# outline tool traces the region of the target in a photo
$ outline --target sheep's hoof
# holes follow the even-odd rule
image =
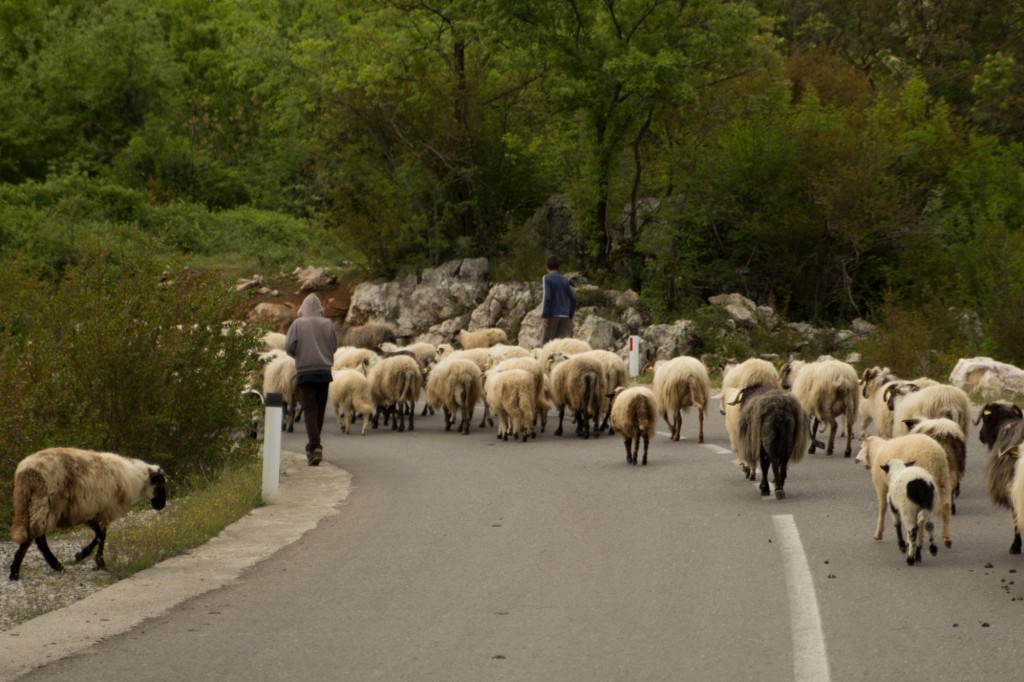
[[[766,485],[765,485],[760,487],[760,492],[762,496],[767,496],[770,494],[770,490],[768,486]]]
[[[1017,555],[1021,554],[1021,546],[1017,545],[1012,545],[1009,551],[1010,554],[1017,554]]]
[[[775,493],[776,498],[777,500],[781,500],[785,499],[786,496],[784,490],[780,489],[777,489]]]
[[[11,572],[9,575],[9,580],[11,581],[15,581],[19,580],[20,576],[20,574],[19,573]]]
[[[104,570],[106,567],[105,562],[101,557],[97,557],[95,561],[95,570]]]
[[[931,544],[929,546],[929,551],[932,556],[936,556],[938,551],[937,545]]]
[[[913,566],[915,565],[915,561],[914,557],[910,556],[907,556],[906,561],[907,565],[909,566]]]
[[[497,435],[497,440],[502,440],[502,435],[503,434],[499,433]]]
[[[948,549],[949,548],[951,548],[952,544],[951,540],[949,539],[944,539],[943,542],[944,546]]]
[[[900,539],[898,542],[898,548],[901,553],[902,553],[906,552],[907,548],[907,544],[904,540]]]

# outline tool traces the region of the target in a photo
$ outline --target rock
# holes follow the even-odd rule
[[[875,331],[875,326],[868,322],[860,318],[857,318],[852,321],[851,325],[853,332],[859,336],[865,336],[869,335]]]
[[[619,310],[624,310],[632,308],[637,309],[640,307],[641,303],[639,295],[634,290],[625,290],[627,291],[617,293],[614,297],[614,305]]]
[[[977,357],[968,359],[960,359],[951,373],[949,383],[959,387],[968,393],[978,395],[987,400],[1005,397],[1024,396],[1024,370],[1012,365],[1006,364],[987,357]]]
[[[756,317],[760,325],[770,330],[776,330],[781,326],[782,322],[780,318],[770,306],[758,306],[756,309]]]
[[[723,307],[730,320],[734,322],[738,327],[750,329],[759,325],[755,316],[754,317],[753,309],[749,308],[744,305],[735,303],[729,303]]]
[[[411,339],[409,343],[416,342],[423,342],[430,343],[435,346],[444,343],[451,343],[452,336],[460,329],[465,328],[469,321],[469,315],[465,314],[442,322],[433,326],[425,332]]]
[[[745,308],[752,313],[757,310],[757,305],[751,300],[737,293],[721,294],[715,296],[709,297],[708,301],[713,305],[727,307],[731,305],[738,306]]]
[[[310,266],[304,269],[297,268],[292,274],[299,282],[300,284],[299,293],[310,292],[329,288],[337,284],[337,277],[325,268]]]
[[[644,318],[641,312],[634,308],[630,307],[622,311],[620,315],[621,323],[630,330],[638,330],[644,326]]]
[[[297,318],[297,311],[291,302],[279,303],[263,302],[254,307],[246,316],[246,321],[255,324],[269,324],[274,331],[285,333],[290,325]]]
[[[518,327],[526,313],[541,303],[542,293],[542,284],[538,283],[500,283],[492,286],[483,302],[473,311],[468,324],[470,330],[492,327],[499,327],[508,331]]]
[[[644,363],[670,359],[682,355],[690,355],[694,323],[688,320],[677,320],[673,325],[662,324],[652,325],[642,331],[641,338],[640,354]]]
[[[614,324],[594,314],[590,314],[583,317],[583,322],[579,323],[580,317],[576,317],[576,325],[573,332],[574,337],[588,342],[593,349],[614,350],[618,336]]]
[[[518,337],[518,345],[530,350],[540,347],[543,336],[543,329],[541,325],[541,306],[539,305],[528,312],[523,318],[520,325]]]
[[[249,279],[239,279],[235,287],[235,292],[240,292],[256,288],[261,286],[263,282],[263,277],[258,274]]]

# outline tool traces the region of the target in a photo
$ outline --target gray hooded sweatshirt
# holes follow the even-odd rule
[[[324,316],[324,309],[318,297],[314,294],[309,294],[302,303],[298,312],[298,317],[291,325],[286,336],[285,351],[296,360],[297,383],[318,382],[330,382],[332,378],[333,357],[338,345],[337,336],[332,322]]]

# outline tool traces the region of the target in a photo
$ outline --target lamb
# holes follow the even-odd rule
[[[361,371],[352,369],[342,369],[333,371],[333,379],[329,386],[328,393],[328,405],[332,408],[340,428],[346,435],[350,433],[354,417],[357,412],[363,415],[361,435],[366,435],[367,427],[374,410],[369,381]],[[344,422],[341,420],[344,413]]]
[[[343,328],[339,335],[339,346],[350,346],[373,350],[380,349],[384,343],[396,343],[396,332],[390,325],[382,323],[368,323],[360,326]]]
[[[1013,492],[1017,485],[1017,463],[1020,458],[1021,444],[1024,439],[1024,414],[1018,405],[1004,400],[997,400],[984,405],[975,421],[976,426],[980,422],[979,440],[988,448],[988,460],[986,470],[987,487],[990,498],[995,504],[1014,511],[1014,536],[1009,552],[1013,554],[1020,554],[1022,547],[1019,507],[1014,506]]]
[[[680,356],[657,365],[654,374],[652,388],[657,400],[664,421],[669,425],[671,433],[670,438],[674,441],[679,441],[681,436],[682,413],[688,413],[691,407],[697,406],[699,423],[698,443],[704,443],[704,418],[711,392],[709,374],[706,366],[698,359],[687,356]]]
[[[862,399],[859,406],[859,426],[862,433],[873,424],[877,435],[886,438],[892,438],[893,420],[893,412],[888,408],[886,390],[888,386],[898,382],[899,378],[890,371],[888,367],[875,367],[864,369],[860,382],[862,388],[861,393]]]
[[[737,438],[738,452],[741,459],[752,472],[760,461],[762,475],[760,490],[763,497],[769,495],[768,473],[769,465],[773,472],[776,499],[785,499],[784,486],[790,462],[799,462],[807,448],[809,437],[808,426],[809,418],[798,400],[790,393],[782,389],[755,385],[742,388],[736,400],[742,405],[740,414]]]
[[[897,457],[881,467],[886,474],[888,482],[888,501],[893,517],[900,550],[906,552],[906,560],[909,567],[921,563],[921,549],[923,542],[923,535],[926,529],[929,536],[929,551],[933,557],[938,551],[934,541],[934,525],[930,518],[935,501],[937,486],[931,474],[925,469],[912,462],[906,463]]]
[[[905,420],[917,418],[947,418],[957,423],[966,437],[970,419],[970,399],[962,389],[951,385],[939,384],[921,387],[915,382],[899,384],[891,390],[888,402],[893,412],[893,436],[905,435],[908,431]]]
[[[437,364],[428,375],[426,386],[426,403],[434,408],[443,407],[446,431],[450,431],[460,409],[462,417],[458,431],[463,435],[469,434],[473,411],[482,394],[482,371],[472,360],[455,358]]]
[[[850,364],[836,360],[826,360],[805,364],[787,363],[779,375],[784,388],[791,388],[794,395],[812,418],[810,454],[814,453],[818,443],[816,439],[819,423],[825,423],[829,429],[829,439],[826,448],[826,455],[833,454],[837,428],[837,417],[843,417],[845,421],[847,441],[844,456],[850,458],[852,451],[853,423],[857,414],[860,394],[857,388],[858,378],[856,371]]]
[[[591,436],[590,419],[594,422],[593,434],[595,438],[600,434],[598,428],[601,415],[601,403],[603,396],[607,393],[605,380],[604,367],[596,358],[580,355],[568,357],[560,353],[554,353],[549,357],[550,373],[554,401],[559,410],[559,425],[554,435],[562,435],[565,410],[568,406],[574,413],[576,425],[576,435],[585,439]]]
[[[293,432],[296,418],[296,397],[297,375],[295,360],[286,354],[278,354],[266,366],[264,370],[263,389],[264,396],[270,393],[281,393],[284,406],[284,418],[283,427],[288,433]]]
[[[624,360],[611,351],[596,349],[577,354],[577,356],[584,356],[591,357],[599,361],[602,365],[605,381],[605,391],[610,392],[619,387],[626,387],[629,383],[629,375],[628,368]],[[602,406],[601,410],[605,415],[598,430],[603,431],[608,427],[611,408],[611,401],[602,392]]]
[[[58,447],[39,451],[28,456],[19,463],[15,471],[11,536],[18,545],[10,569],[9,580],[19,580],[22,561],[30,545],[33,541],[53,571],[63,571],[63,565],[52,553],[46,541],[46,534],[57,528],[68,528],[81,524],[87,525],[95,534],[94,539],[74,556],[76,561],[84,561],[96,548],[95,563],[97,571],[106,567],[103,556],[108,524],[125,514],[131,506],[143,499],[148,499],[155,510],[162,510],[166,502],[166,475],[159,466],[111,453]]]
[[[407,355],[395,355],[381,360],[371,368],[368,377],[371,389],[371,395],[376,408],[372,421],[374,429],[378,428],[380,414],[385,413],[385,426],[393,417],[392,430],[405,431],[405,414],[409,415],[409,431],[414,430],[414,411],[413,406],[420,393],[423,383],[423,376],[419,365],[414,358]]]
[[[524,443],[532,436],[536,438],[534,427],[536,406],[535,401],[535,378],[529,371],[518,369],[509,369],[489,375],[486,379],[485,386],[488,404],[494,409],[498,419],[498,438],[506,442],[511,433],[516,440],[521,436]]]
[[[965,473],[966,463],[966,436],[956,423],[949,419],[941,418],[939,419],[908,419],[904,423],[910,433],[920,433],[933,438],[942,446],[946,454],[950,475],[950,483],[954,497],[960,496],[960,483]],[[955,500],[951,507],[951,514],[956,515]]]
[[[644,448],[642,465],[647,466],[649,442],[657,427],[658,404],[654,392],[646,387],[639,386],[628,388],[620,386],[615,388],[608,396],[610,403],[610,423],[614,431],[623,435],[625,446],[627,464],[637,465],[640,441],[642,438]]]
[[[463,349],[486,348],[499,344],[504,344],[507,340],[507,335],[505,330],[495,327],[469,331],[461,328],[453,333],[451,341],[453,345],[458,345]]]
[[[855,460],[870,470],[878,501],[878,515],[874,539],[879,540],[883,538],[885,513],[888,491],[888,479],[882,467],[894,459],[915,463],[929,472],[934,480],[936,487],[937,511],[941,516],[943,524],[942,537],[946,548],[951,547],[949,528],[950,512],[952,503],[949,468],[945,451],[933,438],[922,434],[909,434],[888,440],[875,436],[861,436],[862,447]]]

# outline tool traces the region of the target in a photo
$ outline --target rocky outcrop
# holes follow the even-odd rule
[[[984,400],[1024,396],[1024,370],[1012,365],[1000,362],[988,357],[976,357],[959,360],[950,375],[949,383],[962,389],[969,394],[975,395]]]

